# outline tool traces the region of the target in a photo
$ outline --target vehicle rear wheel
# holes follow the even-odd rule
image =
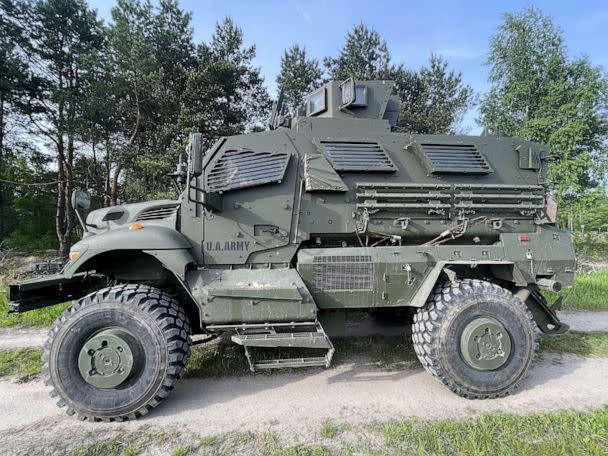
[[[104,289],[80,299],[57,319],[49,334],[43,355],[45,384],[52,386],[51,396],[59,396],[58,406],[67,407],[67,413],[87,420],[119,421],[136,418],[147,413],[167,397],[186,367],[190,352],[190,326],[186,315],[175,300],[158,289],[141,285],[124,285]]]
[[[414,348],[423,366],[444,385],[460,396],[473,399],[480,399],[500,397],[510,394],[520,385],[532,362],[537,346],[537,329],[531,313],[524,303],[507,290],[490,282],[478,280],[464,280],[456,283],[449,282],[438,285],[423,308],[418,310],[412,327]]]

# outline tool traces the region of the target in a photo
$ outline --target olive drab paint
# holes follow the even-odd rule
[[[311,94],[298,113],[285,114],[280,106],[275,108],[270,130],[221,138],[208,150],[202,151],[201,135],[194,136],[189,147],[189,167],[181,162],[176,175],[183,189],[178,199],[129,204],[89,212],[85,237],[71,248],[76,254],[59,275],[11,284],[11,308],[17,312],[56,303],[67,297],[74,299],[99,286],[92,278],[103,276],[117,282],[174,283],[194,302],[200,328],[224,328],[243,325],[317,322],[331,310],[423,306],[438,280],[487,277],[515,290],[538,286],[572,286],[576,259],[569,234],[555,226],[555,205],[547,196],[546,170],[551,151],[545,145],[503,136],[495,128],[486,128],[480,136],[411,134],[392,131],[399,113],[399,101],[393,94],[393,81],[348,81],[341,83],[330,81]],[[554,313],[539,298],[530,305],[539,327],[547,333],[561,328]],[[140,229],[128,229],[134,223],[144,226]]]

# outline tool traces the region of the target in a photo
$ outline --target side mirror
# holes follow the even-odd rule
[[[80,190],[74,190],[71,196],[71,202],[72,206],[76,211],[80,210],[89,210],[91,205],[91,198],[88,192]]]
[[[348,107],[356,101],[356,86],[354,78],[351,77],[346,80],[340,84],[341,96],[341,108]]]
[[[203,150],[202,133],[191,133],[189,139],[189,143],[187,148],[189,159],[189,169],[191,177],[198,177],[202,174],[203,170]]]

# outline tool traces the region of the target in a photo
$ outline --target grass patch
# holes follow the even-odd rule
[[[188,454],[190,450],[190,447],[186,446],[181,446],[175,449],[171,452],[171,456],[184,456]]]
[[[589,274],[577,274],[575,277],[573,287],[560,293],[563,298],[563,303],[562,308],[565,310],[608,310],[608,269],[603,269]],[[546,291],[545,295],[551,303],[560,295]]]
[[[528,416],[517,416],[498,414],[486,414],[477,419],[429,421],[415,420],[395,421],[371,426],[375,431],[381,434],[384,440],[381,450],[393,454],[426,454],[449,455],[457,454],[478,455],[501,454],[546,455],[578,454],[593,455],[607,454],[608,449],[608,406],[593,412],[585,413],[569,411],[547,414],[539,414]]]
[[[580,332],[572,331],[565,334],[557,336],[542,336],[540,342],[540,347],[542,350],[562,352],[575,354],[583,356],[591,356],[604,357],[608,356],[608,333],[604,332]]]
[[[23,349],[5,350],[0,350],[0,378],[9,377],[18,377],[23,380],[26,380],[41,373],[42,365],[41,356],[42,350],[38,348],[21,348]]]
[[[8,286],[0,282],[0,327],[23,327],[50,326],[54,321],[65,309],[71,305],[71,302],[43,308],[20,314],[8,314]]]
[[[326,438],[332,438],[339,433],[340,429],[333,421],[327,419],[322,422],[320,428],[319,433],[321,437]]]
[[[106,441],[78,447],[69,452],[69,456],[122,456],[126,452],[128,452],[128,448],[123,448],[121,442],[111,440],[110,441]]]

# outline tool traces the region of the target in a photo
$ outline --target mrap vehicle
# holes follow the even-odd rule
[[[454,393],[469,398],[497,398],[513,392],[522,381],[533,360],[538,333],[561,334],[569,329],[555,315],[559,300],[550,307],[540,291],[572,286],[576,258],[569,234],[556,226],[556,205],[547,192],[546,170],[551,154],[545,145],[501,136],[494,128],[486,128],[480,136],[424,135],[393,132],[400,107],[390,81],[329,82],[306,97],[306,107],[292,118],[274,108],[269,131],[221,138],[205,151],[201,134],[194,133],[173,177],[182,190],[178,199],[119,205],[91,211],[85,221],[78,211],[89,209],[86,194],[77,192],[72,199],[84,229],[84,237],[72,247],[67,264],[60,273],[10,285],[10,308],[15,313],[76,300],[55,322],[44,348],[44,376],[60,406],[86,420],[129,420],[147,413],[169,394],[187,366],[193,334],[224,335],[243,347],[252,371],[330,365],[334,349],[330,337],[340,335],[350,311],[401,310],[413,316],[412,337],[416,352],[425,369]],[[267,356],[271,347],[282,347],[280,359]]]

